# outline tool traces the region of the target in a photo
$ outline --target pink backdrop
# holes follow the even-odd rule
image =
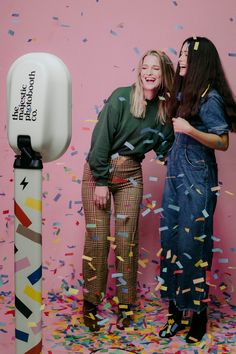
[[[176,65],[178,51],[183,40],[190,35],[202,35],[211,38],[218,49],[232,88],[236,93],[236,23],[235,0],[204,0],[157,0],[49,0],[45,1],[31,0],[4,0],[0,6],[0,128],[0,292],[13,291],[13,170],[14,154],[9,147],[6,136],[6,75],[11,64],[21,55],[36,51],[49,52],[60,57],[68,67],[71,73],[73,84],[73,136],[68,151],[58,160],[44,165],[43,174],[43,239],[44,293],[62,288],[66,282],[78,288],[81,295],[81,259],[83,251],[84,233],[84,222],[81,201],[81,182],[84,160],[89,148],[90,139],[98,111],[103,105],[104,99],[118,86],[131,84],[135,78],[135,69],[141,53],[150,48],[165,50]],[[236,305],[236,296],[233,285],[236,281],[236,244],[235,237],[236,221],[235,214],[236,200],[235,194],[236,164],[235,159],[236,135],[231,134],[229,151],[217,153],[219,165],[219,178],[222,185],[215,217],[215,253],[212,280],[220,298],[224,299],[231,295],[231,303]],[[140,256],[139,281],[141,286],[154,289],[156,282],[155,278],[158,259],[155,255],[159,249],[159,217],[152,212],[140,217]],[[158,165],[152,160],[154,153],[150,152],[143,163],[145,187],[144,195],[160,206],[161,197],[165,175],[165,167]],[[155,182],[149,177],[158,177]],[[144,200],[144,206],[149,201]]]

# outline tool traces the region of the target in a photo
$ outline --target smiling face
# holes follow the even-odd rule
[[[187,64],[188,54],[188,50],[189,44],[186,42],[183,46],[180,53],[179,60],[178,58],[180,70],[179,73],[180,76],[185,76],[185,75],[187,71]]]
[[[144,59],[142,65],[140,75],[141,80],[143,87],[145,99],[151,99],[155,96],[158,89],[161,84],[162,76],[160,64],[159,59],[157,56],[153,55],[147,55]]]

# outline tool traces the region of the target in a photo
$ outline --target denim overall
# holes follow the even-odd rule
[[[161,287],[161,297],[170,300],[174,300],[179,310],[191,310],[199,312],[207,307],[208,297],[208,288],[206,276],[206,271],[210,270],[212,262],[213,234],[213,215],[215,210],[217,198],[216,191],[212,188],[218,186],[217,167],[214,150],[203,145],[188,135],[177,133],[173,146],[169,154],[166,178],[162,204],[163,210],[160,226],[162,253],[161,258],[161,271],[160,275]],[[213,89],[205,99],[201,101],[198,117],[190,123],[199,130],[220,135],[228,132],[229,130],[224,111],[222,97]]]

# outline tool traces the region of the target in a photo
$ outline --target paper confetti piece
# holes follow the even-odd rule
[[[9,28],[8,33],[10,36],[14,36],[15,32],[13,30],[10,29]]]
[[[226,190],[225,193],[232,196],[235,194],[231,192]]]
[[[197,40],[194,45],[194,50],[196,50],[197,51],[199,47],[199,42]]]
[[[90,228],[88,229],[92,228],[96,228],[96,224],[86,224],[86,228]]]
[[[169,204],[168,207],[169,208],[178,212],[179,212],[180,208],[180,207],[175,205]]]
[[[134,150],[134,146],[130,143],[126,141],[126,142],[123,144],[131,150]]]
[[[176,55],[177,55],[177,51],[173,48],[168,48],[168,51],[173,54]]]
[[[116,256],[117,259],[123,262],[124,262],[124,259],[120,256]]]
[[[159,208],[157,209],[156,209],[153,211],[155,214],[163,212],[165,210],[163,208]]]
[[[151,209],[147,208],[149,209],[146,209],[146,210],[142,212],[142,216],[144,217],[145,216],[151,212]]]
[[[158,177],[150,176],[149,177],[149,181],[153,182],[157,182],[158,181]]]
[[[219,258],[218,261],[218,263],[225,264],[223,263],[228,263],[229,261],[229,259],[227,258]]]
[[[82,259],[86,260],[91,262],[93,258],[85,255],[82,255]]]
[[[134,48],[133,49],[135,53],[135,54],[140,55],[140,50],[136,47]]]
[[[204,278],[202,277],[200,278],[193,279],[193,283],[195,284],[198,284],[204,282]]]
[[[206,210],[205,208],[202,212],[202,213],[205,218],[209,217],[209,215]]]

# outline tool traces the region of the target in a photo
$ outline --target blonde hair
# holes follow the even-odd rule
[[[167,102],[169,98],[174,76],[174,69],[173,64],[169,58],[164,52],[155,50],[148,50],[142,57],[139,62],[138,67],[137,79],[135,84],[133,86],[131,93],[131,106],[130,110],[133,115],[138,118],[145,118],[146,108],[146,104],[143,87],[141,79],[141,71],[144,59],[147,55],[152,55],[158,58],[160,63],[161,73],[161,84],[157,91],[160,97],[159,101],[159,105],[157,114],[157,118],[163,125],[166,121],[167,115]]]

